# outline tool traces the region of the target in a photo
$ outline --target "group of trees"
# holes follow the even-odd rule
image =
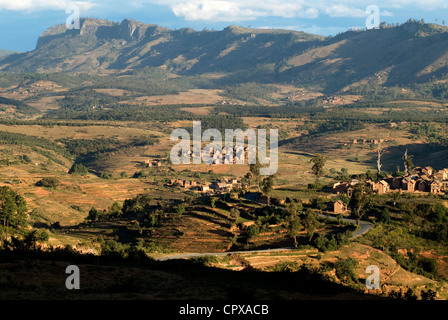
[[[424,100],[431,101],[444,100],[447,98],[448,86],[445,82],[425,82],[423,83],[416,83],[408,87],[394,86],[367,85],[352,87],[348,92],[355,95],[359,95],[363,97],[363,101],[370,102],[375,102],[401,100]]]
[[[25,199],[19,194],[11,188],[3,185],[0,189],[0,220],[2,224],[1,227],[1,232],[4,236],[4,240],[8,241],[10,235],[17,233],[21,234],[25,232],[25,228],[28,226],[27,205]]]
[[[186,106],[175,105],[157,106],[133,105],[127,105],[121,104],[111,109],[98,109],[78,110],[70,108],[63,108],[50,111],[42,117],[45,119],[71,119],[84,120],[107,121],[128,121],[145,122],[160,121],[169,122],[181,120],[194,120],[198,118],[193,113],[181,110],[180,109]]]
[[[324,112],[326,111],[321,100],[317,99],[318,100],[307,100],[291,103],[287,105],[281,106],[250,105],[244,106],[244,107],[232,105],[215,106],[215,113],[223,112],[231,115],[245,117],[256,117],[279,118],[297,118],[309,115],[313,116],[313,115]]]
[[[260,84],[252,82],[250,83],[244,83],[227,87],[224,92],[223,95],[231,99],[235,99],[239,100],[252,102],[256,103],[260,102],[256,99],[261,99],[270,101],[272,100],[271,95],[279,90],[276,87],[268,85]]]
[[[24,102],[19,100],[5,98],[0,96],[0,105],[13,106],[14,106],[15,111],[26,116],[34,116],[40,114],[39,110],[35,108],[30,106]]]
[[[110,208],[102,210],[98,210],[97,208],[93,207],[90,209],[88,214],[85,220],[85,222],[90,223],[106,220],[119,217],[122,213],[122,208],[120,204],[116,201],[111,205],[111,207]]]
[[[431,123],[424,123],[422,124],[415,124],[411,129],[411,133],[415,134],[415,136],[421,138],[426,137],[428,143],[432,148],[436,150],[443,149],[448,149],[448,141],[446,129],[448,129],[445,125],[445,130]]]
[[[54,151],[56,153],[69,159],[70,155],[67,150],[55,143],[47,139],[29,135],[4,131],[0,131],[0,144],[21,145],[27,146],[32,148],[38,150],[36,147],[43,149]]]
[[[89,172],[87,168],[82,164],[78,163],[74,163],[70,169],[69,169],[68,173],[71,174],[79,175],[84,176],[88,174]]]
[[[244,131],[247,129],[247,125],[246,125],[241,117],[229,115],[215,115],[211,116],[207,116],[199,117],[195,120],[201,122],[201,130],[202,130],[201,134],[206,130],[211,129],[215,129],[221,133],[223,141],[225,138],[225,130],[228,129],[234,129],[232,130],[240,129]],[[191,133],[193,131],[192,127],[184,128]]]
[[[351,231],[342,229],[338,232],[329,236],[329,237],[322,233],[315,237],[316,231],[324,226],[325,222],[319,221],[316,211],[310,208],[303,210],[303,207],[301,203],[291,202],[286,209],[288,213],[287,217],[285,217],[285,221],[287,224],[288,234],[293,240],[296,247],[298,246],[298,237],[305,231],[307,242],[313,245],[322,252],[337,250],[348,243],[351,237]],[[339,224],[341,222],[335,222]]]
[[[259,161],[258,156],[255,163],[249,165],[249,172],[245,176],[245,178],[249,183],[250,188],[254,183],[257,188],[259,193],[262,193],[267,196],[268,204],[270,206],[270,194],[274,187],[276,177],[275,173],[274,175],[263,176],[260,174],[260,170],[263,166]]]

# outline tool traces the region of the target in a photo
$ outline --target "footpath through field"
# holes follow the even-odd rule
[[[180,259],[193,258],[207,256],[223,256],[231,254],[244,253],[274,252],[279,251],[284,251],[295,250],[295,247],[285,247],[281,248],[263,249],[255,250],[233,251],[219,252],[197,253],[189,253],[169,255],[164,257],[156,258],[156,260],[163,261],[175,259]],[[360,220],[359,223],[359,228],[353,232],[352,239],[356,238],[363,235],[373,228],[372,224],[368,222]],[[356,219],[342,218],[343,221],[351,224],[356,225]],[[261,204],[258,202],[250,195],[244,199]],[[319,214],[319,217],[333,219],[337,219],[336,217]],[[276,207],[285,211],[285,208],[279,207]]]

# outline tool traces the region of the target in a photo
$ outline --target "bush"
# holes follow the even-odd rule
[[[137,171],[139,172],[135,172],[133,175],[133,178],[138,178],[143,177],[145,176],[143,171]]]
[[[273,272],[295,272],[299,270],[300,268],[300,266],[298,262],[294,261],[292,262],[284,262],[277,264],[273,266],[268,267],[267,270]]]
[[[101,178],[106,179],[112,179],[113,177],[114,176],[110,173],[108,172],[104,172],[101,174]]]
[[[342,281],[346,283],[358,283],[359,281],[355,272],[354,268],[358,265],[358,261],[352,258],[347,258],[349,259],[339,260],[337,261],[334,266],[336,270],[336,276]]]
[[[333,251],[340,249],[340,248],[348,243],[350,238],[351,238],[351,232],[349,231],[344,232],[346,233],[338,233],[337,235],[333,235],[329,238],[325,237],[322,233],[314,240],[314,245],[318,250],[322,252]]]
[[[255,224],[251,225],[246,229],[245,235],[247,239],[250,239],[256,236],[260,233],[260,228]]]
[[[209,267],[218,262],[219,262],[218,258],[215,256],[211,256],[207,255],[209,256],[196,257],[191,259],[192,262],[205,266]]]
[[[24,163],[31,163],[32,161],[29,157],[28,155],[21,155],[23,156],[19,156],[20,160]]]
[[[55,188],[60,185],[61,185],[61,183],[58,179],[51,177],[46,177],[36,182],[36,184],[34,185],[42,187]]]
[[[73,164],[73,165],[68,172],[70,174],[76,174],[81,175],[83,176],[88,174],[88,170],[84,165],[80,164]]]

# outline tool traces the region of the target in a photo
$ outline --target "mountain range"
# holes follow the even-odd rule
[[[89,72],[115,74],[141,69],[146,66],[165,69],[176,76],[212,74],[231,74],[241,81],[256,81],[270,83],[290,83],[315,86],[336,91],[367,81],[386,86],[403,85],[444,79],[448,71],[448,27],[411,20],[401,25],[382,25],[377,29],[356,31],[351,30],[329,38],[297,31],[264,29],[252,29],[230,26],[220,31],[208,30],[197,31],[187,28],[175,30],[127,19],[117,22],[91,18],[81,19],[80,30],[68,30],[64,24],[51,27],[41,34],[34,50],[23,53],[10,54],[0,59],[0,70],[8,72],[34,72],[43,73],[66,72]]]

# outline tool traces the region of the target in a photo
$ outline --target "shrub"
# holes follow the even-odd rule
[[[334,266],[336,270],[336,276],[342,281],[346,283],[356,283],[359,281],[355,272],[354,268],[358,265],[358,261],[352,258],[347,258],[349,259],[339,260],[337,261]]]
[[[88,170],[84,165],[80,164],[73,164],[73,165],[68,172],[70,174],[76,174],[81,175],[83,176],[88,174]]]
[[[260,233],[260,228],[255,224],[253,224],[248,227],[245,233],[246,237],[250,239],[256,236]]]
[[[218,259],[216,256],[212,256],[206,255],[208,256],[196,257],[191,259],[192,262],[205,266],[211,266],[216,263],[220,261]]]
[[[110,173],[108,172],[104,172],[101,174],[101,178],[106,179],[112,179],[113,177],[114,176]]]
[[[51,177],[46,177],[36,182],[36,184],[34,185],[38,186],[51,188],[55,188],[60,185],[61,185],[61,183],[58,179]]]

